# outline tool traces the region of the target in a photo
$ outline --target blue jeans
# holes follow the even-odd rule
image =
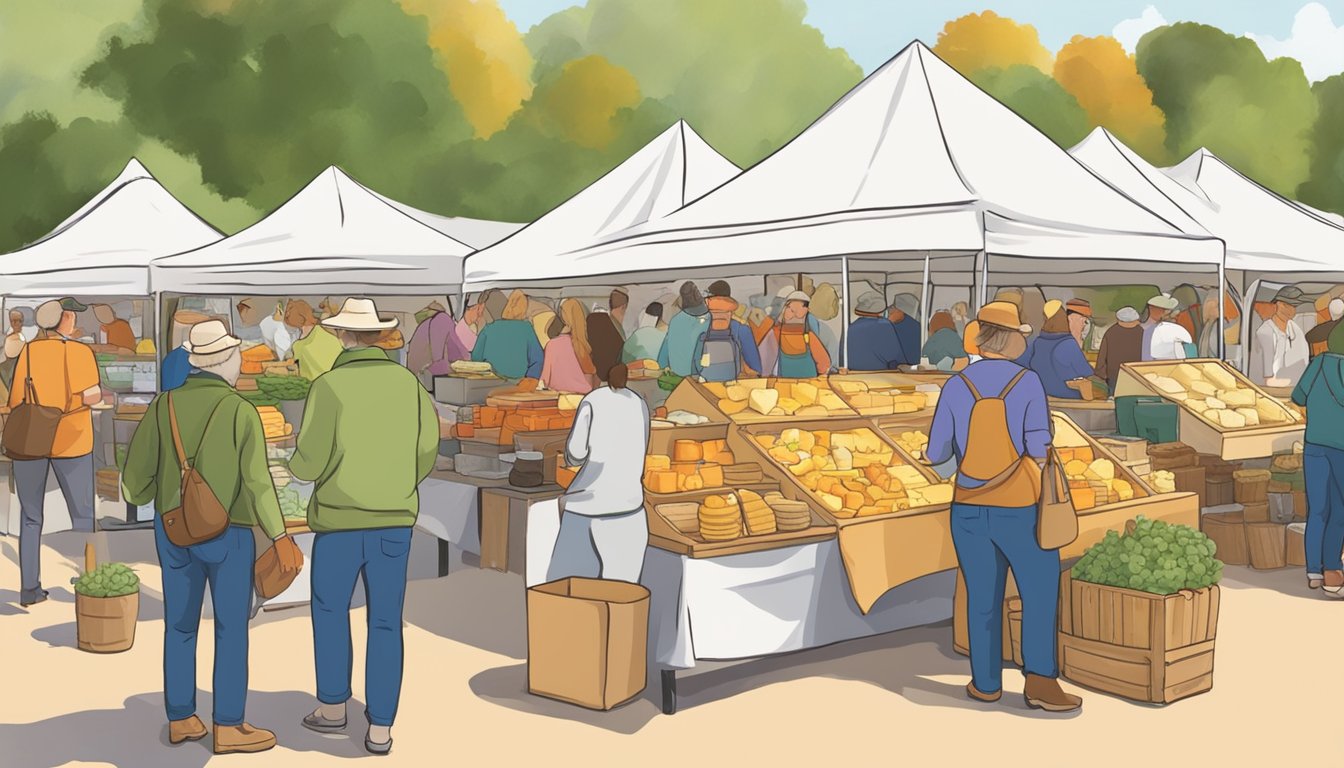
[[[160,515],[154,519],[156,548],[162,571],[165,633],[164,646],[164,694],[167,717],[171,722],[196,715],[196,645],[205,587],[209,584],[214,612],[215,646],[213,682],[213,722],[217,725],[235,726],[243,723],[248,680],[248,627],[250,616],[255,545],[252,529],[233,525],[215,539],[185,548],[173,544],[164,532]]]
[[[1025,673],[1046,677],[1057,677],[1056,645],[1060,568],[1059,551],[1041,549],[1036,540],[1036,506],[1015,508],[980,506],[953,503],[951,510],[952,538],[966,585],[969,650],[975,687],[981,692],[990,694],[1001,690],[1002,664],[1002,612],[1007,572],[1011,566],[1023,605],[1022,646]]]
[[[1308,517],[1304,536],[1306,571],[1311,574],[1322,574],[1324,570],[1344,570],[1341,554],[1344,549],[1344,450],[1309,443],[1304,446],[1303,468],[1308,506]]]
[[[356,582],[362,573],[367,601],[368,636],[366,654],[366,717],[372,725],[392,727],[397,711],[403,672],[402,620],[412,528],[406,527],[317,533],[313,546],[311,569],[313,630],[318,699],[324,704],[340,704],[351,698],[352,652],[349,613]]]

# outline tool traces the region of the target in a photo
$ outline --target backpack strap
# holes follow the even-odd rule
[[[974,399],[977,403],[982,397],[976,388],[964,374],[959,373],[957,376],[967,388]]]
[[[1025,375],[1028,369],[1022,368],[1016,375],[1004,388],[999,395],[999,399],[1005,399],[1009,393],[1015,386]]]

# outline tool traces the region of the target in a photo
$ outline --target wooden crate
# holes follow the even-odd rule
[[[1287,526],[1285,541],[1285,561],[1288,566],[1306,567],[1305,553],[1305,523],[1292,523]]]
[[[1201,517],[1199,523],[1200,530],[1208,536],[1216,545],[1216,557],[1226,565],[1243,566],[1249,564],[1249,549],[1243,513],[1238,511],[1205,514]]]
[[[1096,458],[1104,458],[1112,462],[1116,471],[1116,477],[1127,481],[1134,490],[1134,500],[1151,496],[1155,493],[1148,484],[1146,478],[1137,474],[1128,466],[1106,445],[1085,431],[1068,415],[1059,411],[1051,411],[1054,432],[1053,446],[1057,448],[1065,448],[1090,447]],[[1100,504],[1091,508],[1079,510],[1081,514],[1111,508],[1122,501],[1110,504]],[[1189,490],[1178,487],[1177,492]]]
[[[1293,421],[1284,423],[1229,430],[1211,422],[1166,393],[1160,391],[1143,376],[1148,373],[1167,374],[1171,368],[1183,363],[1221,365],[1226,372],[1236,378],[1240,387],[1251,389],[1265,397],[1274,397],[1222,361],[1207,359],[1194,359],[1178,361],[1159,361],[1125,364],[1120,370],[1115,396],[1156,395],[1179,404],[1179,439],[1202,453],[1215,454],[1226,460],[1265,458],[1274,454],[1291,451],[1294,443],[1303,441],[1305,425],[1299,414],[1276,399],[1280,407]]]
[[[1165,704],[1210,690],[1213,684],[1214,648],[1220,596],[1218,586],[1166,596],[1070,580],[1067,611],[1061,613],[1061,674],[1072,682],[1136,701]]]
[[[1249,552],[1249,560],[1251,567],[1260,570],[1272,570],[1287,567],[1286,548],[1287,526],[1283,524],[1268,522],[1253,523],[1248,521],[1245,525]]]
[[[706,416],[717,421],[730,421],[735,424],[778,424],[789,425],[800,419],[796,416],[784,415],[763,415],[749,408],[731,415],[724,414],[718,408],[719,395],[703,382],[687,377],[678,386],[664,404],[669,411],[679,409]],[[828,418],[853,418],[859,415],[847,406],[830,411]],[[790,387],[794,381],[789,379],[767,378],[768,388]],[[825,387],[825,380],[820,378],[805,380],[821,387]],[[824,418],[817,416],[807,418],[814,420]]]
[[[95,471],[95,491],[97,496],[113,502],[120,502],[120,477],[119,470],[114,467],[101,469]]]

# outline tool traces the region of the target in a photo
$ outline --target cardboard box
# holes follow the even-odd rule
[[[1293,523],[1286,526],[1285,547],[1285,561],[1287,566],[1306,567],[1305,552],[1305,523]]]
[[[1165,704],[1210,690],[1213,684],[1214,648],[1220,595],[1218,586],[1166,596],[1072,580],[1069,585],[1068,610],[1061,612],[1061,642],[1060,663],[1062,675],[1077,684],[1136,701]]]
[[[569,578],[533,587],[528,590],[528,692],[597,710],[609,710],[636,697],[646,687],[649,591],[638,584],[583,578]]]
[[[1249,548],[1244,519],[1242,512],[1217,512],[1203,515],[1200,520],[1200,528],[1216,545],[1216,557],[1227,565],[1243,566],[1249,564]]]
[[[1250,567],[1260,570],[1280,569],[1286,567],[1286,525],[1274,523],[1257,523],[1247,522],[1245,526],[1249,552]]]

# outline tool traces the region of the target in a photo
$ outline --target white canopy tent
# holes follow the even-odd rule
[[[1207,235],[1191,235],[1102,182],[1024,120],[962,77],[917,41],[864,80],[792,142],[720,188],[662,220],[614,236],[599,245],[564,254],[564,268],[578,279],[599,275],[740,272],[745,265],[765,265],[786,272],[819,257],[841,260],[844,273],[852,260],[909,261],[915,271],[926,261],[952,256],[960,273],[970,262],[984,301],[991,269],[1009,281],[1048,272],[1086,272],[1093,282],[1120,280],[1141,261],[1143,271],[1182,275],[1215,273],[1222,268],[1223,243]]]
[[[375,192],[383,200],[401,212],[434,229],[476,250],[486,248],[508,237],[526,225],[521,223],[463,217],[443,216],[418,209],[392,199]]]
[[[462,282],[462,260],[473,249],[417,219],[335,167],[330,167],[266,218],[235,235],[192,251],[155,260],[151,265],[150,284],[156,293],[219,295],[235,294],[256,295],[303,293],[370,295],[435,295],[456,293]]]
[[[736,176],[741,170],[707,144],[685,121],[678,121],[640,150],[568,200],[498,244],[471,255],[466,261],[466,285],[471,291],[511,284],[538,287],[549,285],[562,286],[582,281],[585,275],[563,255],[619,235],[634,227],[657,221]]]
[[[137,159],[131,159],[117,178],[50,233],[25,248],[0,257],[0,294],[8,297],[42,299],[64,296],[149,296],[149,264],[153,259],[217,242],[223,236],[171,195]]]

